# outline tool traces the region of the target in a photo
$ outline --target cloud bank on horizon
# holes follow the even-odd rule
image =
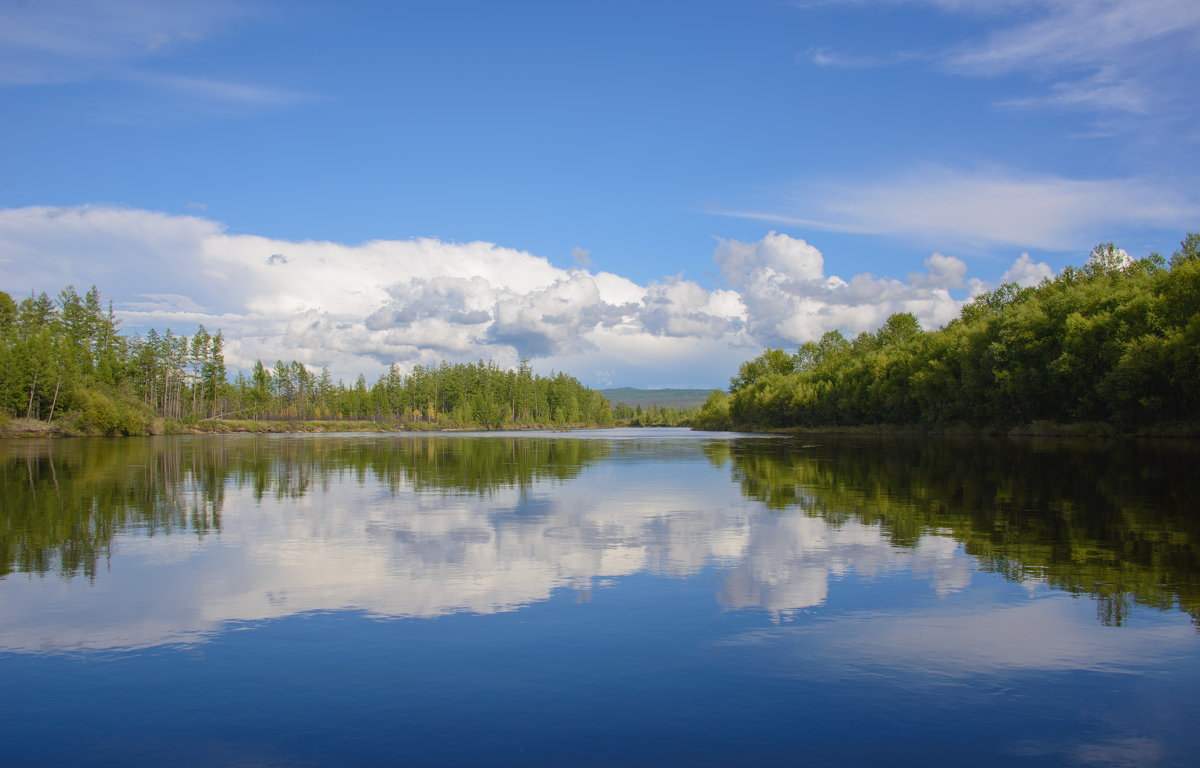
[[[457,243],[434,239],[376,240],[358,244],[282,240],[229,232],[219,223],[205,218],[131,209],[86,206],[69,208],[32,207],[0,211],[0,280],[12,293],[97,285],[113,302],[127,330],[221,328],[227,336],[227,362],[245,370],[256,360],[294,359],[348,379],[361,372],[373,377],[394,362],[403,369],[446,361],[494,360],[507,367],[528,356],[539,370],[567,370],[591,385],[719,386],[741,362],[767,346],[791,348],[838,328],[850,334],[875,328],[894,312],[913,312],[927,328],[939,326],[956,316],[963,300],[989,286],[968,276],[965,262],[935,252],[925,262],[926,271],[898,279],[864,273],[845,277],[827,274],[823,255],[806,241],[772,231],[757,241],[718,240],[712,256],[722,284],[710,288],[678,276],[641,284],[611,272],[559,268],[535,254],[483,242]],[[1031,285],[1053,272],[1023,253],[1001,279]]]

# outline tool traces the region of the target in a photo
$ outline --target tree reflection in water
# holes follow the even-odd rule
[[[553,579],[574,578],[563,564],[590,552],[608,560],[588,571],[592,576],[645,570],[683,574],[714,562],[729,570],[717,599],[728,608],[758,606],[780,613],[824,601],[830,556],[855,558],[856,568],[882,567],[877,529],[893,551],[911,551],[933,573],[940,589],[962,584],[941,543],[960,542],[979,569],[1095,598],[1102,623],[1120,626],[1134,604],[1185,611],[1200,622],[1200,523],[1193,511],[1200,492],[1195,449],[1185,442],[1079,442],[1037,439],[816,437],[800,439],[706,439],[631,442],[544,436],[477,437],[423,436],[205,437],[9,442],[0,447],[0,576],[22,573],[94,580],[113,555],[115,541],[121,534],[210,536],[221,532],[229,495],[285,504],[320,496],[337,484],[370,485],[387,494],[486,499],[514,488],[524,500],[502,521],[485,502],[464,512],[484,518],[432,531],[390,531],[389,537],[422,537],[420,559],[461,558],[464,542],[520,530],[523,538],[506,557],[554,557]],[[730,471],[749,508],[635,510],[636,525],[603,511],[605,488],[590,500],[594,516],[548,502],[589,468],[635,456],[647,461],[695,460],[702,452],[718,471]],[[520,515],[542,515],[535,527]],[[541,490],[540,502],[525,492]]]
[[[1196,448],[1187,441],[1091,441],[1052,439],[869,437],[824,436],[801,443],[790,441],[711,444],[705,449],[715,465],[729,464],[745,495],[776,511],[799,510],[837,525],[850,519],[881,525],[894,545],[914,546],[928,533],[951,534],[978,562],[980,568],[1020,581],[1033,580],[1096,599],[1101,622],[1120,626],[1133,602],[1162,609],[1180,608],[1200,623],[1200,517],[1195,514],[1200,491]]]

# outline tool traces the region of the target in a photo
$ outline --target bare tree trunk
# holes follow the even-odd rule
[[[38,377],[38,372],[35,370],[35,375],[31,386],[29,399],[27,407],[27,411],[26,418],[32,418],[34,394],[36,389],[36,385]]]
[[[48,421],[52,422],[54,417],[54,413],[61,381],[61,376],[56,379],[56,385],[51,407]]]

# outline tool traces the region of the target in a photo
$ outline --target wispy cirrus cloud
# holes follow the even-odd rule
[[[115,82],[153,89],[187,99],[219,103],[277,106],[307,99],[312,95],[227,79],[163,71],[173,55],[203,43],[261,15],[253,4],[214,0],[202,3],[172,2],[168,0],[115,0],[99,3],[82,0],[44,0],[21,4],[9,3],[0,9],[0,86],[40,86],[79,82]]]
[[[849,69],[870,68],[900,63],[917,58],[917,54],[905,52],[895,52],[887,54],[863,55],[845,53],[824,46],[811,48],[796,56],[796,61],[810,63],[820,67],[827,67]]]
[[[828,46],[811,48],[796,59],[820,67],[858,68],[913,63],[929,71],[964,78],[1001,78],[1008,95],[993,97],[992,106],[1015,111],[1070,111],[1085,115],[1086,124],[1067,134],[1073,138],[1133,139],[1122,155],[1142,161],[1149,146],[1160,155],[1194,153],[1196,110],[1191,74],[1200,66],[1200,3],[1190,0],[816,0],[796,4],[801,8],[859,15],[883,8],[905,24],[920,25],[922,11],[965,23],[939,27],[941,37],[916,49],[892,50],[878,45],[865,55]],[[1096,239],[1132,229],[1189,229],[1200,217],[1200,199],[1176,164],[1160,163],[1156,173],[1100,170],[1083,177],[1080,170],[1036,172],[1003,165],[908,165],[883,171],[873,178],[825,177],[774,191],[774,202],[717,213],[830,231],[890,236],[936,248],[975,248],[1001,246],[1062,251],[1086,247]]]
[[[8,3],[0,12],[0,84],[46,84],[95,79],[130,65],[163,57],[175,49],[195,44],[224,27],[248,15],[248,6],[217,0],[201,4],[166,2],[159,0],[116,0],[100,3],[83,0],[45,0],[35,3]]]
[[[1090,111],[1101,111],[1111,109],[1129,113],[1145,113],[1149,110],[1150,98],[1146,90],[1139,82],[1113,74],[1110,67],[1091,76],[1079,80],[1054,82],[1046,92],[1030,96],[1010,98],[997,102],[997,106],[1019,109],[1034,108],[1057,108]]]
[[[279,88],[265,87],[226,80],[142,72],[131,72],[123,75],[127,80],[173,92],[179,95],[226,103],[263,106],[282,106],[317,98],[314,94]]]
[[[963,72],[991,75],[1016,71],[1053,72],[1123,67],[1176,56],[1200,43],[1200,6],[1189,0],[1048,0],[1040,3],[1018,3],[1022,12],[983,40],[965,42],[945,53],[944,59],[948,66]],[[954,10],[968,10],[972,5],[960,4]]]
[[[965,74],[989,76],[1023,72],[1049,81],[1048,91],[1044,95],[1004,102],[1011,105],[1056,107],[1085,110],[1115,110],[1144,113],[1158,102],[1187,95],[1192,83],[1178,77],[1181,63],[1195,62],[1200,45],[1200,5],[1190,0],[1075,0],[1071,3],[1057,0],[1041,4],[1031,18],[1025,14],[982,40],[967,41],[946,52],[941,62],[948,70]]]
[[[936,50],[904,53],[903,60],[921,59],[944,71],[960,75],[987,77],[1015,74],[1031,76],[1040,90],[1038,94],[1017,96],[999,103],[1003,106],[1059,108],[1092,111],[1116,110],[1140,114],[1167,101],[1190,97],[1192,82],[1183,73],[1194,70],[1200,48],[1200,5],[1192,0],[1004,0],[996,2],[967,2],[963,0],[831,0],[820,5],[875,6],[927,6],[946,13],[988,18],[993,31],[954,42]],[[857,66],[895,63],[897,57],[877,54],[867,57],[835,51],[825,46],[802,58],[822,66]]]
[[[712,210],[718,214],[784,223],[840,232],[900,236],[945,247],[1012,246],[1058,250],[1087,247],[1099,233],[1121,226],[1187,229],[1200,217],[1200,205],[1179,193],[1136,178],[1074,179],[1056,175],[1023,173],[995,167],[964,170],[928,164],[890,175],[862,181],[814,181],[782,194],[783,202],[773,210]]]

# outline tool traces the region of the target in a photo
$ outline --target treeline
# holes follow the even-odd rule
[[[640,404],[634,406],[624,403],[618,403],[613,409],[614,416],[617,421],[632,427],[684,427],[691,426],[698,409],[694,408],[678,408],[656,405],[644,407]]]
[[[144,372],[139,367],[147,361],[141,344],[122,335],[111,305],[105,308],[95,287],[81,297],[72,286],[65,288],[54,301],[44,293],[16,302],[6,293],[0,291],[0,414],[5,418],[14,416],[73,425],[87,425],[88,431],[140,433],[148,432],[154,411],[140,405],[131,395]],[[170,336],[167,354],[172,364],[188,365],[187,343]],[[180,401],[184,395],[175,382],[167,382],[167,391]]]
[[[504,370],[493,363],[447,364],[434,367],[417,366],[406,376],[394,365],[371,385],[361,374],[352,385],[333,380],[327,369],[315,373],[299,362],[256,363],[248,376],[240,372],[230,382],[224,360],[223,334],[211,334],[202,326],[191,336],[151,330],[144,337],[123,335],[110,303],[106,308],[95,286],[82,296],[69,286],[53,300],[44,293],[18,301],[0,291],[0,419],[16,417],[56,424],[70,431],[97,434],[144,434],[221,417],[300,420],[362,420],[420,427],[605,426],[614,423],[608,399],[561,372],[547,377],[534,374],[526,360],[515,370]]]
[[[1157,254],[1134,261],[1110,243],[1096,247],[1085,267],[1068,267],[1058,276],[1026,289],[1012,282],[975,298],[944,328],[926,333],[912,314],[895,314],[875,333],[863,332],[850,341],[836,330],[800,347],[794,355],[774,348],[741,366],[727,393],[713,393],[695,419],[701,428],[821,426],[891,424],[940,426],[960,424],[1006,428],[1041,421],[1064,423],[1108,423],[1125,426],[1195,423],[1200,412],[1200,235],[1190,233],[1169,262]]]
[[[394,422],[417,426],[466,427],[612,425],[614,418],[608,399],[563,372],[546,377],[535,374],[523,359],[515,370],[504,369],[492,362],[416,366],[405,376],[394,364],[371,385],[361,374],[352,386],[333,381],[327,368],[315,374],[298,362],[277,362],[272,369],[257,361],[249,377],[239,374],[227,388],[221,412],[259,419],[344,419]]]

